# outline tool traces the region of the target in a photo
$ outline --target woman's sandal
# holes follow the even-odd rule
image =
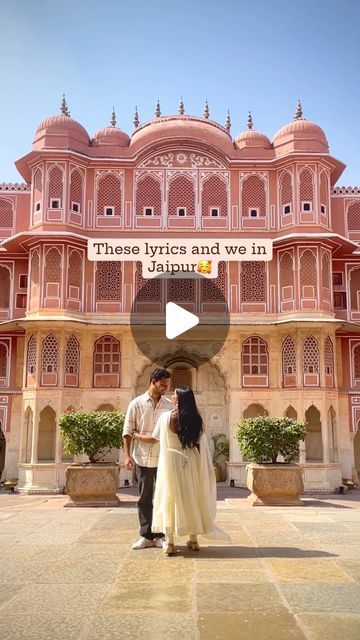
[[[187,542],[187,548],[190,550],[195,551],[199,551],[200,549],[199,544],[197,541],[193,541],[189,540]]]
[[[170,542],[166,543],[164,548],[164,552],[166,556],[173,556],[177,554],[176,548],[175,547],[173,543],[168,543]]]

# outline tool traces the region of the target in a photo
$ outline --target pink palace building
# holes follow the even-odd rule
[[[153,119],[141,124],[136,110],[131,138],[117,126],[114,111],[109,125],[90,137],[81,124],[71,118],[64,98],[59,115],[46,118],[37,128],[31,150],[15,163],[25,183],[0,185],[0,468],[2,479],[17,477],[19,492],[62,492],[69,456],[63,453],[57,418],[69,407],[89,409],[114,408],[125,410],[130,399],[146,388],[150,370],[157,362],[173,371],[173,384],[191,383],[209,433],[225,433],[230,440],[230,459],[226,470],[228,480],[244,487],[245,465],[233,435],[238,419],[264,413],[307,419],[308,432],[299,454],[307,490],[333,490],[344,479],[356,479],[360,469],[360,188],[335,186],[346,166],[331,155],[324,130],[303,117],[299,102],[293,120],[281,128],[272,139],[254,129],[250,113],[247,128],[233,139],[229,114],[224,127],[211,119],[207,103],[202,117],[186,115],[181,100],[178,115],[162,116],[159,103]],[[272,238],[274,251],[272,262],[220,262],[217,283],[229,304],[231,322],[227,339],[217,354],[208,362],[201,341],[193,344],[186,337],[166,344],[155,336],[139,349],[130,333],[131,303],[144,282],[140,262],[90,262],[87,258],[87,238],[159,237],[223,238]],[[202,282],[184,278],[168,291],[155,280],[138,299],[139,310],[160,315],[169,299],[200,315],[208,302],[216,305],[216,294]],[[119,450],[111,451],[109,459],[118,460]]]

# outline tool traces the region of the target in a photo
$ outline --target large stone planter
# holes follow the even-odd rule
[[[65,493],[69,496],[70,500],[63,506],[68,507],[109,507],[118,506],[120,501],[116,494],[119,484],[119,465],[115,463],[87,463],[83,464],[74,464],[67,467],[65,473]]]
[[[252,493],[247,500],[254,506],[304,506],[304,502],[298,497],[303,493],[304,489],[301,467],[295,464],[288,464],[281,463],[277,464],[251,464],[247,465],[247,486]]]

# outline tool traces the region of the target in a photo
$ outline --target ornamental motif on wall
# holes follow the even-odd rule
[[[4,191],[17,192],[17,191],[24,192],[30,192],[31,190],[31,185],[26,183],[0,183],[0,191]]]
[[[199,167],[208,168],[219,168],[224,170],[225,166],[215,158],[201,154],[185,152],[174,152],[176,151],[163,154],[156,155],[144,161],[140,166],[143,167],[184,167],[201,168]]]

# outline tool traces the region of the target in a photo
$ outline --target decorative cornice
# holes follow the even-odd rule
[[[334,187],[333,192],[334,195],[350,194],[360,194],[360,187],[354,186],[355,187],[349,186],[336,186],[338,187]]]
[[[30,192],[31,190],[31,185],[26,183],[0,183],[0,193],[1,191],[10,192]]]

